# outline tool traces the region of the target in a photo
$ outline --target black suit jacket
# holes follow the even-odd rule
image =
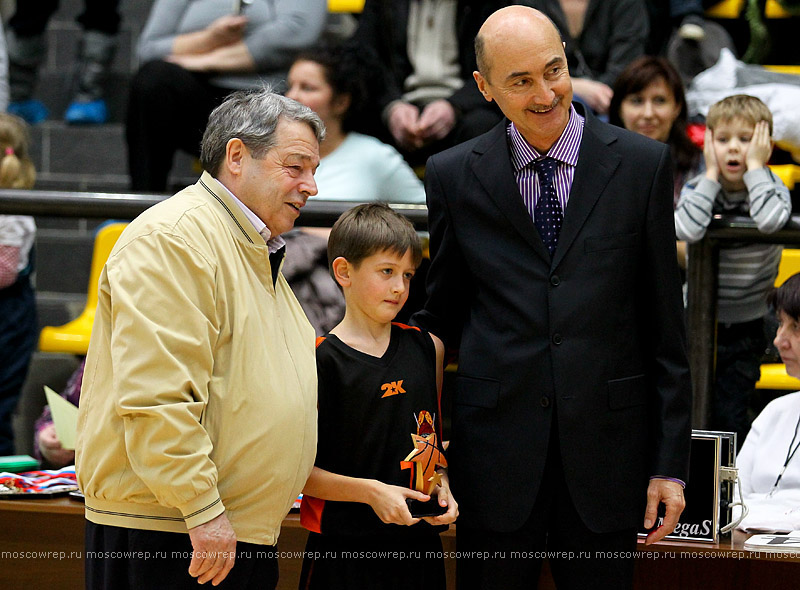
[[[542,476],[554,410],[557,416],[560,448],[567,484],[578,512],[590,529],[601,533],[641,524],[647,483],[651,474],[687,478],[690,437],[690,384],[673,222],[671,165],[667,146],[587,117],[578,162],[558,244],[552,262],[524,206],[512,170],[505,121],[486,134],[430,158],[426,173],[432,262],[428,278],[428,301],[414,322],[460,347],[449,453],[452,486],[464,524],[497,531],[511,531],[522,525],[530,514]]]

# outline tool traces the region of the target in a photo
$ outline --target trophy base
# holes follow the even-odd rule
[[[440,506],[438,502],[438,496],[432,495],[430,500],[426,502],[409,498],[405,499],[412,517],[416,518],[436,516],[439,516],[447,512],[447,507]]]

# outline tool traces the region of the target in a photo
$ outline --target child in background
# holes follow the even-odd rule
[[[766,165],[772,151],[772,116],[767,106],[756,97],[735,94],[712,105],[707,116],[704,152],[706,171],[688,182],[683,189],[675,213],[676,238],[692,243],[702,239],[714,214],[723,213],[751,216],[762,233],[772,233],[783,227],[791,212],[791,202],[788,190]],[[741,446],[750,426],[748,411],[750,396],[759,377],[761,360],[766,348],[764,317],[768,311],[766,297],[777,276],[782,247],[778,245],[751,243],[729,244],[719,250],[716,379],[711,429],[736,432]]]
[[[28,216],[0,215],[0,456],[15,454],[12,424],[12,418],[28,368],[37,337],[36,305],[30,276],[33,269],[33,248],[36,228],[33,218]],[[0,112],[0,188],[31,189],[35,181],[35,169],[29,155],[29,135],[26,123],[18,117]]]
[[[430,495],[411,489],[409,471],[404,468],[415,445],[411,435],[441,436],[440,397],[444,349],[440,340],[415,328],[392,322],[408,297],[409,282],[422,257],[420,241],[410,222],[383,203],[361,204],[343,214],[332,228],[328,244],[330,272],[343,291],[346,303],[345,319],[317,344],[319,435],[316,464],[305,487],[300,520],[310,531],[299,587],[310,590],[420,588],[440,590],[446,586],[440,531],[457,518],[457,505],[450,493],[446,470],[438,468],[434,477],[439,483]],[[437,517],[413,518],[406,499],[425,501],[432,499],[447,512]],[[427,438],[440,453],[441,446],[436,438]]]

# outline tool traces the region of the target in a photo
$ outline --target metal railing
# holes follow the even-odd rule
[[[787,245],[800,245],[800,216],[792,216],[783,229],[771,234],[761,234],[752,218],[739,216],[716,216],[712,221],[703,240],[689,246],[687,310],[687,322],[689,338],[689,359],[692,373],[693,389],[693,429],[708,429],[714,380],[718,252],[721,245],[737,242],[782,244]]]
[[[0,214],[33,215],[55,217],[93,218],[98,219],[132,219],[150,207],[167,198],[170,195],[80,192],[1,189],[0,194]],[[330,227],[342,213],[360,202],[330,201],[313,198],[307,202],[298,221],[298,226]],[[427,230],[427,208],[423,205],[392,204],[393,208],[408,217],[419,231]]]
[[[693,428],[708,429],[714,378],[715,340],[717,296],[717,267],[719,246],[730,242],[746,242],[800,245],[800,216],[792,216],[783,229],[771,234],[760,233],[751,218],[736,216],[715,216],[703,240],[689,246],[687,327],[689,335],[689,356],[693,385]],[[166,195],[18,190],[0,189],[0,214],[18,214],[60,217],[132,219],[148,208],[166,198]],[[316,227],[330,227],[341,213],[359,203],[310,199],[303,209],[297,225]],[[423,205],[392,205],[411,220],[417,229],[423,231],[427,229],[427,208]]]

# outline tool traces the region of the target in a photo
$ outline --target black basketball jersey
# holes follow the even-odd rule
[[[411,435],[417,433],[418,418],[423,411],[433,416],[439,446],[441,433],[440,406],[436,383],[436,351],[430,336],[416,328],[393,322],[389,346],[383,356],[378,358],[351,348],[333,335],[321,338],[316,351],[318,378],[318,444],[315,465],[333,473],[354,477],[374,479],[389,484],[410,488],[411,478],[410,469],[401,469],[401,463],[415,447]],[[351,535],[371,535],[380,534],[403,535],[436,530],[423,521],[411,527],[383,523],[368,504],[330,501],[304,496],[301,508],[301,522],[307,529],[324,534]]]

